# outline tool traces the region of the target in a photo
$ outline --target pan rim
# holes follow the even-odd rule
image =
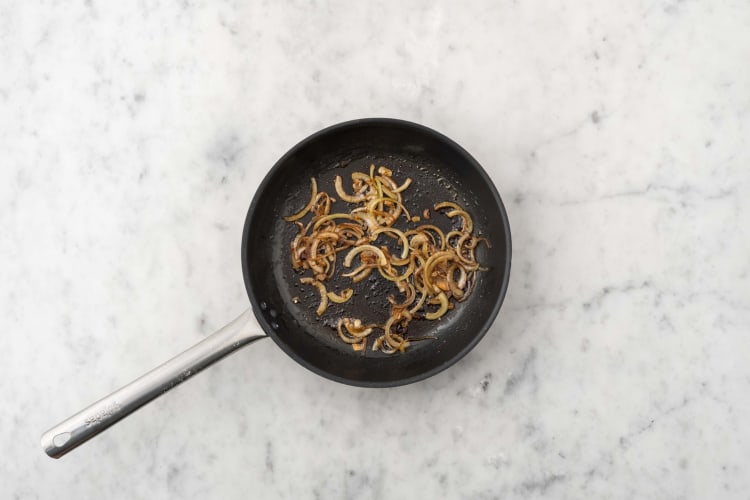
[[[512,252],[511,231],[507,212],[497,189],[485,170],[477,160],[459,144],[443,134],[422,124],[395,118],[373,117],[350,120],[334,124],[317,131],[298,142],[276,161],[266,174],[256,190],[246,215],[241,242],[241,260],[244,283],[253,312],[259,324],[266,334],[292,359],[309,370],[327,379],[348,385],[369,388],[382,388],[402,386],[421,381],[431,377],[455,364],[466,356],[484,337],[494,323],[505,298],[510,279]],[[346,378],[329,372],[301,357],[284,342],[270,326],[264,315],[252,285],[249,272],[247,255],[252,217],[268,185],[287,160],[302,148],[322,136],[336,132],[342,129],[373,125],[410,128],[434,137],[452,148],[472,165],[490,191],[499,210],[504,231],[506,256],[501,287],[492,309],[476,335],[448,360],[432,368],[414,376],[385,381],[371,381]]]

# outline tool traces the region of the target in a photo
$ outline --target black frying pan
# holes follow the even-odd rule
[[[436,374],[459,360],[479,342],[495,319],[508,286],[511,258],[511,236],[507,216],[498,192],[481,166],[458,144],[431,129],[409,122],[391,119],[363,119],[338,124],[316,133],[296,145],[274,165],[260,186],[248,210],[242,238],[242,269],[252,308],[231,323],[183,353],[47,431],[42,437],[42,445],[48,455],[58,458],[199,371],[241,347],[261,338],[252,319],[253,312],[263,330],[293,359],[318,374],[338,382],[365,387],[391,387],[415,382]],[[389,166],[396,180],[414,179],[404,200],[407,208],[416,214],[440,201],[455,201],[473,216],[474,232],[489,239],[492,248],[477,247],[477,260],[488,270],[479,272],[471,296],[437,321],[415,320],[409,326],[409,336],[432,336],[436,338],[413,343],[405,352],[391,355],[366,349],[358,352],[338,339],[334,319],[345,316],[361,318],[365,322],[382,322],[388,313],[387,293],[391,293],[391,286],[374,276],[352,287],[351,281],[327,283],[332,290],[337,284],[354,288],[354,297],[345,304],[331,304],[321,319],[314,313],[318,303],[317,292],[311,287],[302,286],[290,263],[289,244],[297,229],[282,218],[296,212],[309,200],[310,178],[315,176],[321,188],[333,193],[333,179],[337,174],[347,179],[352,171],[366,172],[371,164]],[[436,215],[430,221],[448,232],[451,220]]]
[[[455,363],[476,345],[490,327],[499,310],[508,284],[511,259],[511,240],[509,223],[500,196],[484,170],[465,150],[448,138],[426,127],[405,121],[389,119],[362,119],[334,125],[307,138],[293,148],[276,163],[260,186],[248,211],[242,239],[242,262],[245,285],[258,321],[269,336],[292,358],[318,374],[339,382],[366,387],[386,387],[407,384],[429,377]],[[367,172],[371,163],[391,167],[395,179],[412,178],[414,182],[405,196],[407,209],[416,214],[442,200],[455,201],[473,215],[475,231],[491,242],[492,248],[479,247],[477,258],[489,271],[479,273],[474,293],[463,303],[438,321],[415,321],[409,327],[410,336],[435,335],[437,340],[415,342],[404,354],[394,356],[368,350],[356,352],[338,338],[331,319],[317,319],[317,290],[299,284],[299,277],[290,265],[289,243],[298,229],[284,220],[283,216],[296,213],[309,198],[311,176],[335,195],[332,186],[336,174],[348,179],[353,171]],[[366,322],[383,322],[387,312],[387,295],[393,287],[373,274],[369,279],[353,286],[355,297],[345,304],[330,306],[324,318],[357,317]],[[447,230],[450,222],[447,218],[435,217],[429,221]],[[352,286],[350,280],[341,277],[343,287]],[[294,296],[301,298],[297,305],[292,300]]]

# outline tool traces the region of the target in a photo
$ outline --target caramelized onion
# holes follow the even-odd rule
[[[434,211],[450,219],[460,219],[460,230],[453,229],[445,233],[437,224],[417,224],[423,219],[433,219],[428,207],[412,218],[402,197],[413,181],[409,177],[398,185],[391,168],[371,164],[368,172],[352,172],[350,187],[345,187],[341,175],[334,178],[334,188],[342,203],[356,205],[347,211],[334,211],[336,200],[324,191],[318,192],[316,180],[311,178],[311,197],[304,209],[284,219],[295,224],[298,229],[290,244],[291,266],[299,272],[312,274],[299,281],[315,287],[321,297],[316,312],[319,316],[325,314],[329,301],[341,304],[351,300],[355,292],[351,287],[337,293],[327,291],[325,282],[336,275],[336,263],[340,252],[345,251],[343,266],[350,269],[358,257],[358,266],[337,274],[356,284],[368,278],[374,270],[391,286],[395,286],[403,300],[389,294],[390,314],[383,325],[364,325],[360,319],[347,317],[339,319],[336,328],[339,338],[357,351],[366,351],[369,337],[376,331],[382,331],[372,344],[372,350],[388,354],[403,353],[412,342],[435,337],[425,336],[416,338],[408,335],[408,325],[414,318],[437,320],[469,296],[476,282],[476,273],[482,269],[476,259],[476,247],[483,242],[489,246],[489,241],[473,234],[474,224],[470,214],[455,202],[446,201],[434,204]],[[408,228],[404,229],[395,226],[403,213]],[[388,245],[376,246],[379,235],[385,235]],[[311,218],[304,225],[300,220],[309,214]]]
[[[337,193],[341,199],[350,203],[357,203],[365,199],[363,194],[349,195],[345,192],[342,184],[342,180],[341,176],[336,176],[334,181],[335,187]]]
[[[436,296],[441,306],[436,312],[430,313],[425,313],[425,318],[429,320],[434,320],[439,318],[443,316],[447,312],[448,308],[448,299],[445,292],[441,292]]]
[[[320,303],[316,311],[317,315],[320,316],[324,313],[327,307],[328,303],[328,297],[325,285],[321,282],[317,280],[310,278],[303,278],[299,281],[304,284],[309,284],[314,286],[318,289],[320,296]]]
[[[361,253],[365,252],[369,252],[375,254],[378,259],[378,264],[383,267],[388,265],[388,260],[385,255],[381,249],[372,245],[362,245],[356,247],[350,251],[347,255],[344,260],[344,267],[350,267],[352,262],[353,258]]]
[[[312,192],[310,200],[306,206],[301,210],[295,214],[285,217],[286,221],[292,222],[302,218],[311,210],[315,202],[317,195],[317,183],[314,177],[311,180],[311,190]]]
[[[351,288],[347,288],[342,291],[340,295],[339,295],[334,292],[327,292],[327,296],[329,300],[335,303],[343,303],[349,300],[353,295],[353,291]]]

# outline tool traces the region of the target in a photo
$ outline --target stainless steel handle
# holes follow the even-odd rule
[[[197,344],[125,386],[88,407],[45,432],[41,438],[41,444],[44,450],[50,457],[59,458],[184,381],[208,366],[248,344],[266,337],[257,333],[261,329],[256,325],[252,312],[249,308],[241,316]]]

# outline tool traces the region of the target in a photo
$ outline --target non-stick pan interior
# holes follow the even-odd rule
[[[510,263],[510,234],[506,215],[496,191],[480,166],[457,145],[434,131],[408,122],[384,119],[371,119],[346,123],[326,129],[297,145],[275,165],[259,189],[249,211],[243,236],[242,258],[246,286],[259,322],[280,347],[301,364],[322,375],[341,382],[365,386],[392,386],[416,381],[444,369],[468,352],[488,329],[498,310],[507,286]],[[316,288],[298,282],[305,274],[294,271],[290,265],[289,246],[298,228],[282,218],[300,210],[310,198],[310,178],[315,177],[319,187],[338,199],[332,182],[338,174],[350,185],[352,171],[367,172],[371,164],[390,167],[397,184],[412,177],[412,185],[404,194],[405,205],[412,214],[421,215],[426,207],[433,213],[430,222],[447,231],[454,226],[449,218],[432,212],[433,204],[446,200],[460,203],[473,216],[475,232],[489,240],[492,247],[478,246],[477,259],[488,270],[479,272],[474,290],[468,299],[437,321],[415,320],[409,325],[409,337],[434,336],[438,338],[414,342],[404,353],[388,355],[370,350],[356,352],[338,338],[335,327],[340,317],[355,317],[367,322],[383,323],[389,316],[388,295],[393,293],[393,286],[376,273],[357,285],[339,275],[327,284],[329,290],[354,289],[354,297],[345,304],[330,304],[322,318],[315,315],[319,300]],[[349,212],[353,206],[339,200],[331,210]],[[403,217],[396,227],[406,228],[407,222]],[[342,254],[336,263],[341,266]]]

